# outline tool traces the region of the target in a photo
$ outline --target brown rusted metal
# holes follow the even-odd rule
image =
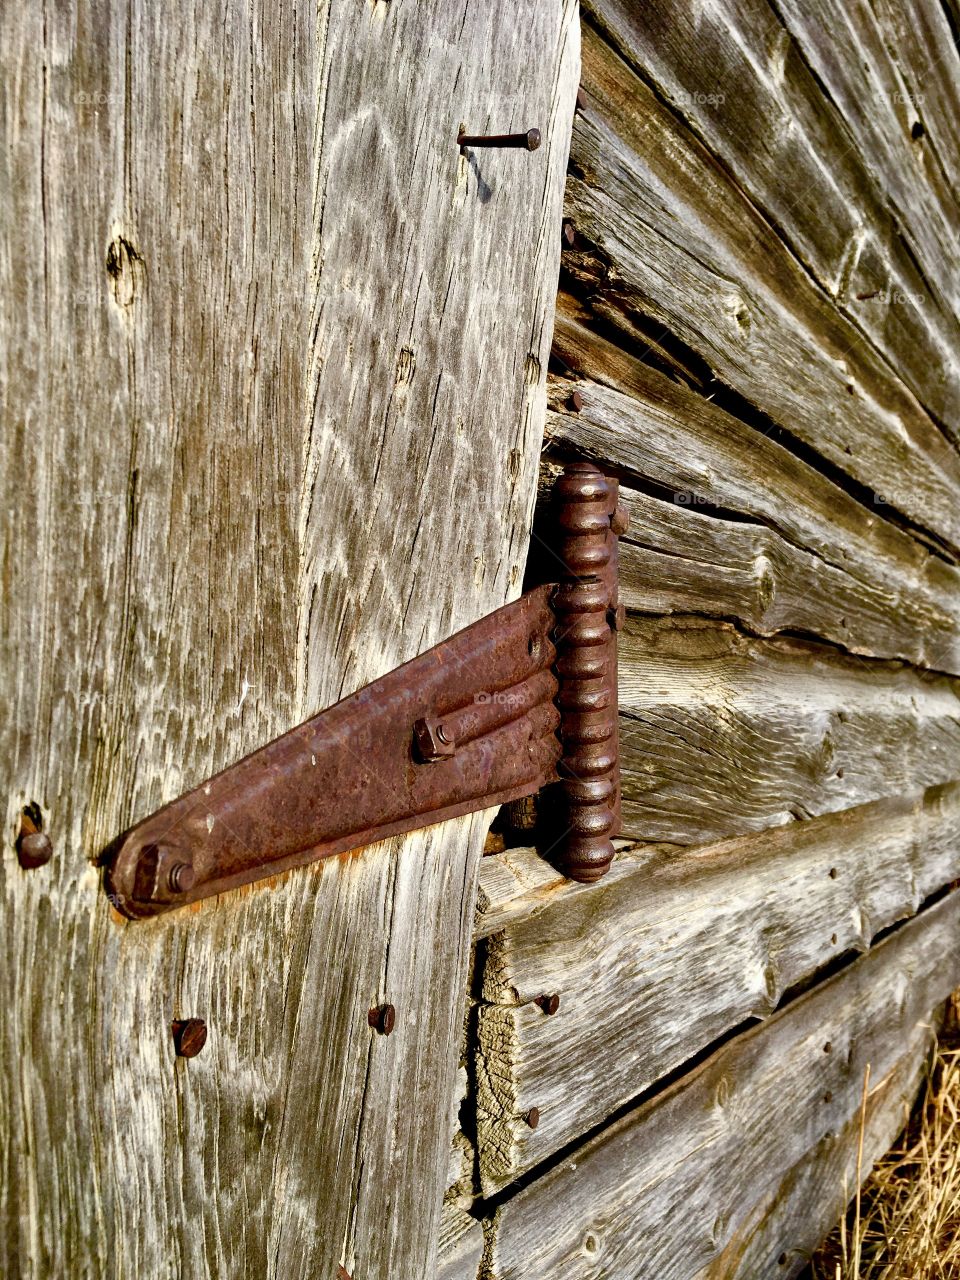
[[[561,780],[567,809],[558,860],[566,875],[588,883],[603,874],[613,857],[612,837],[619,828],[616,638],[624,616],[617,598],[617,529],[625,528],[625,511],[617,505],[618,485],[589,463],[570,463],[554,488],[560,552],[566,571],[561,583],[541,585],[257,751],[149,817],[118,840],[109,852],[105,888],[116,908],[131,918],[147,917],[393,835],[533,794],[549,783]]]
[[[48,834],[42,830],[42,817],[39,807],[33,803],[22,809],[20,829],[16,841],[16,850],[19,863],[22,869],[36,869],[50,861],[53,851],[52,842]]]
[[[545,584],[495,612],[249,756],[143,821],[118,841],[109,860],[106,889],[117,909],[131,918],[151,916],[231,888],[400,833],[533,793],[557,776],[559,714],[555,702],[557,679],[553,672],[551,586]],[[440,729],[454,753],[425,757],[422,747],[423,724],[440,740]]]
[[[603,876],[614,857],[612,838],[620,829],[617,672],[617,631],[622,621],[618,597],[618,548],[614,522],[623,527],[622,511],[618,507],[618,484],[589,462],[569,464],[554,487],[555,518],[560,530],[559,552],[567,571],[555,594],[557,665],[563,753],[560,766],[567,806],[567,832],[559,848],[558,863],[566,875],[586,884]]]
[[[460,133],[457,140],[458,144],[461,148],[514,148],[523,149],[531,152],[539,148],[542,140],[540,130],[533,128],[522,133],[499,135],[468,135]]]
[[[368,1025],[382,1035],[390,1035],[394,1029],[396,1016],[396,1010],[392,1004],[387,1003],[373,1008],[368,1011]]]
[[[556,994],[545,994],[536,998],[535,1002],[540,1009],[546,1014],[552,1016],[558,1012],[560,1004],[560,997]]]
[[[181,1057],[192,1058],[201,1052],[207,1040],[207,1028],[205,1022],[197,1017],[173,1022],[171,1027],[176,1054]]]

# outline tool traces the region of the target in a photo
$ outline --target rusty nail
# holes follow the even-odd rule
[[[499,135],[467,135],[461,132],[458,136],[457,142],[460,147],[474,147],[521,148],[531,152],[537,149],[541,143],[541,134],[538,129],[533,128],[522,133]]]
[[[552,1015],[558,1011],[560,1003],[560,997],[556,994],[544,994],[536,998],[535,1002],[545,1014]]]
[[[611,518],[611,527],[613,531],[617,536],[621,536],[626,533],[630,525],[630,517],[628,508],[623,503],[618,503],[614,513]]]
[[[581,111],[586,109],[587,104],[587,100],[585,92],[582,87],[578,87],[576,98],[576,108]]]
[[[172,1031],[176,1055],[186,1058],[195,1057],[204,1047],[207,1037],[207,1028],[204,1020],[196,1018],[172,1022]]]
[[[337,1280],[352,1280],[350,1275],[342,1265],[338,1265],[337,1274]]]
[[[623,603],[607,608],[607,621],[612,631],[618,632],[622,630],[625,623],[626,611]]]
[[[563,224],[563,236],[568,246],[573,246],[576,236],[576,230],[572,221],[566,220]]]
[[[538,1107],[532,1107],[527,1113],[525,1118],[528,1126],[532,1129],[536,1129],[539,1123],[540,1117],[540,1113]]]
[[[38,806],[31,804],[23,809],[20,829],[16,841],[16,853],[22,869],[35,869],[49,862],[52,856],[53,848],[49,835],[41,830],[42,819]]]
[[[578,391],[573,391],[568,400],[568,405],[573,411],[578,413],[582,410],[583,404],[583,395]]]
[[[379,1034],[390,1035],[394,1028],[396,1012],[392,1004],[387,1003],[382,1005],[371,1008],[368,1013],[368,1022],[371,1028],[375,1029]]]

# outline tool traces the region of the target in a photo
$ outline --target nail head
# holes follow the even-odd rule
[[[22,832],[16,841],[16,849],[19,863],[23,869],[36,869],[50,861],[53,851],[52,843],[49,836],[44,832],[38,831]]]
[[[368,1024],[381,1035],[390,1035],[394,1029],[396,1014],[395,1007],[391,1004],[388,1003],[371,1008],[368,1013]]]
[[[560,1003],[560,996],[555,994],[545,994],[538,997],[535,1002],[546,1015],[554,1015],[558,1011]]]
[[[175,1050],[178,1057],[191,1058],[200,1053],[207,1041],[207,1028],[204,1020],[197,1018],[191,1018],[180,1021],[175,1021],[172,1025]]]
[[[538,1107],[532,1107],[527,1113],[525,1118],[528,1126],[532,1129],[536,1129],[539,1123],[540,1117],[540,1113]]]

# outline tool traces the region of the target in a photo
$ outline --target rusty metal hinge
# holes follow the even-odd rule
[[[569,463],[553,489],[560,580],[537,587],[238,762],[144,820],[115,842],[109,855],[105,887],[116,907],[130,918],[142,918],[390,836],[534,793],[557,781],[564,795],[563,833],[555,849],[560,868],[573,879],[591,882],[605,873],[613,857],[612,836],[620,829],[616,633],[621,620],[617,583],[617,538],[627,527],[616,484],[588,462]]]

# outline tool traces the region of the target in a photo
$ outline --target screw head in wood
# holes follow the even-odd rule
[[[396,1014],[395,1007],[391,1004],[388,1003],[371,1008],[368,1013],[368,1024],[381,1035],[390,1035],[394,1029]]]
[[[172,1022],[172,1029],[175,1051],[178,1057],[191,1058],[200,1053],[207,1041],[207,1028],[204,1020],[196,1018]]]
[[[536,998],[535,1002],[545,1014],[553,1016],[558,1011],[560,1004],[560,997],[556,994],[544,994]]]
[[[532,1129],[536,1129],[540,1120],[540,1113],[538,1107],[532,1107],[527,1113],[525,1119],[528,1126]]]

